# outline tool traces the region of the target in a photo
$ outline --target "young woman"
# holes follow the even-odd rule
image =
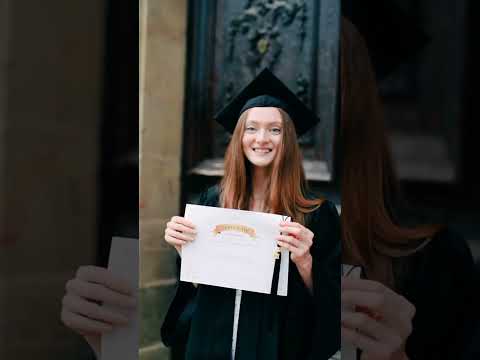
[[[472,299],[473,277],[474,269],[472,256],[464,240],[444,226],[427,224],[417,218],[403,206],[388,147],[388,142],[374,73],[364,39],[349,21],[343,19],[341,42],[341,73],[342,99],[341,128],[343,161],[342,172],[342,250],[343,262],[362,265],[367,279],[353,280],[345,278],[342,282],[342,304],[356,307],[356,312],[342,311],[342,341],[356,345],[361,351],[362,359],[459,359],[462,351],[462,339],[467,328],[468,309]]]
[[[297,136],[316,124],[317,119],[269,70],[263,70],[216,119],[233,134],[225,155],[225,173],[219,185],[210,189],[201,196],[200,204],[228,208],[283,214],[291,217],[293,222],[281,223],[276,240],[279,246],[288,249],[291,255],[288,296],[284,297],[203,285],[196,287],[188,283],[180,283],[162,328],[162,338],[166,345],[185,345],[185,360],[204,359],[249,359],[327,359],[339,349],[340,289],[340,232],[338,215],[333,204],[326,200],[317,198],[308,191]],[[183,217],[175,216],[167,224],[164,239],[181,253],[181,246],[195,240],[195,225]]]

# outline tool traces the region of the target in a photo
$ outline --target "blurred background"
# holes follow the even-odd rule
[[[81,338],[60,323],[61,302],[66,281],[74,276],[79,265],[106,264],[111,235],[138,236],[138,5],[129,1],[22,1],[0,0],[0,352],[0,359],[93,359],[89,349]]]
[[[180,359],[181,348],[170,352],[161,343],[159,329],[177,282],[177,255],[163,240],[164,227],[170,216],[182,214],[186,203],[196,201],[198,194],[208,186],[218,182],[223,172],[222,158],[229,137],[212,117],[266,65],[323,119],[320,125],[301,139],[306,174],[314,190],[331,198],[339,205],[336,146],[338,111],[338,44],[340,17],[343,11],[338,0],[161,0],[140,0],[140,215],[142,312],[141,357],[147,359]],[[474,76],[477,72],[474,47],[478,46],[471,35],[478,12],[477,4],[470,0],[449,1],[445,0],[397,0],[396,6],[423,29],[428,40],[418,53],[393,68],[379,82],[395,165],[406,195],[414,207],[449,223],[466,238],[476,259],[480,258],[480,218],[476,138],[480,130],[476,117]],[[400,32],[408,30],[410,23],[400,23]],[[355,1],[360,8],[365,2]]]
[[[376,64],[377,78],[384,107],[385,117],[393,157],[397,173],[402,182],[403,188],[412,205],[420,210],[438,217],[439,221],[447,222],[466,237],[476,258],[480,258],[480,215],[478,181],[478,172],[475,165],[476,149],[476,134],[479,128],[475,118],[474,94],[476,85],[473,80],[477,72],[475,65],[475,50],[477,46],[472,35],[478,9],[475,2],[466,0],[452,1],[429,1],[392,0],[390,8],[395,5],[396,12],[401,12],[406,18],[403,23],[394,24],[398,29],[392,31],[386,23],[383,32],[397,32],[406,49],[417,49],[414,53],[405,55],[404,60],[387,70],[385,64]],[[344,0],[344,8],[353,4],[353,12],[363,12],[361,1]],[[385,47],[401,47],[393,41],[385,42]],[[369,21],[383,22],[379,15],[377,19],[370,15]],[[375,63],[375,47],[371,49]],[[372,0],[373,4],[381,2]]]

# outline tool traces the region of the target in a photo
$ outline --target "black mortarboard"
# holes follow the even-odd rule
[[[240,115],[247,109],[255,107],[274,107],[281,108],[289,115],[293,122],[298,136],[300,136],[319,122],[319,118],[280,80],[269,70],[265,68],[226,106],[220,112],[215,115],[215,120],[225,127],[225,129],[232,134]]]
[[[401,64],[406,62],[427,44],[429,38],[424,31],[417,20],[408,14],[393,0],[342,0],[342,15],[350,21],[364,37],[376,74],[378,80],[383,79],[392,72]]]

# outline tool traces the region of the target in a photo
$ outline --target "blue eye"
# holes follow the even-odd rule
[[[256,131],[256,129],[254,127],[250,126],[249,126],[245,128],[245,131],[251,133]]]
[[[272,128],[270,131],[274,134],[279,134],[281,133],[281,129],[279,128]]]

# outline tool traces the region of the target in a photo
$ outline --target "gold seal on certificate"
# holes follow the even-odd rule
[[[185,217],[196,225],[197,233],[195,240],[182,247],[182,258],[180,280],[183,281],[229,288],[271,294],[273,274],[278,251],[276,240],[280,230],[280,222],[290,219],[281,215],[187,204],[185,211]],[[282,250],[277,295],[287,295],[288,281],[288,251]]]

